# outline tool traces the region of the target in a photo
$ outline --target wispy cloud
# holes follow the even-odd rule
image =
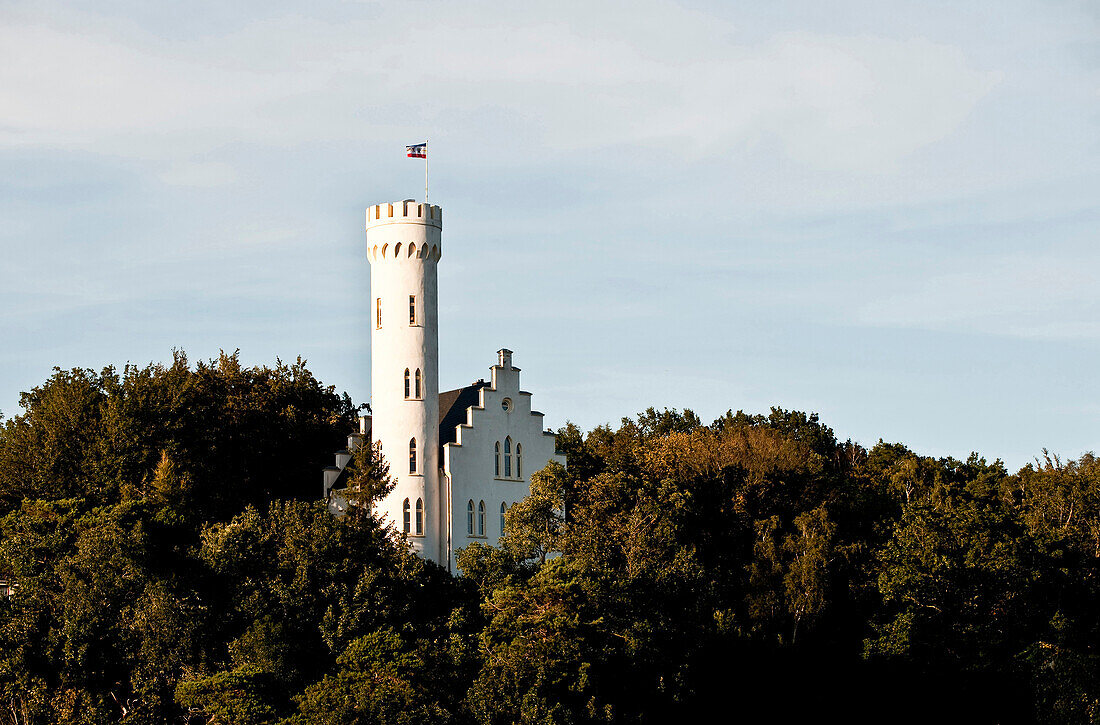
[[[42,19],[5,22],[0,28],[0,146],[25,148],[39,146],[93,149],[117,155],[166,160],[161,176],[172,183],[223,183],[227,170],[195,161],[194,156],[233,142],[288,146],[316,139],[359,138],[366,132],[412,123],[434,126],[447,116],[449,133],[466,137],[482,149],[533,134],[542,153],[595,149],[611,144],[644,148],[674,145],[699,158],[766,143],[792,159],[815,167],[873,172],[892,167],[899,159],[950,134],[999,80],[999,73],[975,68],[960,49],[931,41],[789,32],[752,42],[740,40],[735,26],[666,3],[646,2],[629,16],[646,20],[629,33],[617,8],[584,5],[584,27],[566,22],[567,8],[533,17],[509,12],[504,5],[485,7],[474,18],[460,5],[434,5],[430,23],[401,5],[384,5],[340,25],[296,16],[257,21],[235,31],[188,40],[168,40],[92,18],[79,26],[54,26]],[[479,114],[506,107],[515,121],[507,138],[478,133]]]
[[[320,369],[342,371],[331,381],[366,392],[361,206],[418,190],[420,167],[401,156],[401,144],[431,138],[433,198],[448,204],[447,258],[440,271],[443,352],[470,358],[447,369],[462,382],[484,365],[481,353],[519,335],[549,413],[598,421],[660,402],[727,407],[777,401],[842,410],[870,436],[906,430],[944,447],[969,439],[979,410],[997,448],[1010,433],[1030,452],[1035,441],[1095,439],[1095,417],[1058,416],[1060,428],[1005,398],[1003,390],[1027,390],[1035,369],[1067,386],[1047,397],[1093,406],[1083,383],[1094,370],[1100,299],[1085,270],[1095,269],[1098,87],[1095,10],[1080,3],[1004,0],[993,14],[983,4],[789,0],[766,3],[562,0],[556,3],[316,0],[308,5],[198,0],[186,6],[95,0],[12,0],[0,4],[0,156],[4,161],[0,336],[0,407],[12,412],[15,392],[37,383],[52,365],[157,358],[179,343],[204,351],[240,345],[259,357],[315,349]],[[1026,361],[980,381],[958,345]],[[908,358],[930,358],[915,386]]]
[[[237,178],[236,170],[229,163],[217,162],[180,161],[171,164],[159,174],[160,180],[169,185],[197,187],[218,187],[232,184]]]

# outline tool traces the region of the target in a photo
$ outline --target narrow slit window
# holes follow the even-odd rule
[[[422,399],[422,377],[420,369],[416,369],[415,374],[415,399]]]
[[[501,536],[505,536],[505,527],[506,521],[505,517],[506,509],[506,505],[503,501],[500,506],[500,528]]]
[[[484,501],[480,501],[478,508],[478,536],[485,536],[485,506]]]
[[[423,529],[424,509],[423,500],[418,498],[415,510],[415,527],[416,535],[421,536],[423,535]]]
[[[415,438],[412,438],[409,443],[409,474],[417,474],[417,446]]]
[[[410,399],[410,373],[409,369],[405,369],[404,374],[404,395],[405,399]]]
[[[410,533],[410,502],[408,498],[405,498],[403,505],[403,532],[407,534]]]
[[[381,329],[382,325],[382,312],[381,297],[376,298],[376,329]]]
[[[417,324],[416,319],[416,299],[415,295],[409,295],[409,322],[410,326],[414,326]]]
[[[474,504],[472,500],[469,499],[467,509],[467,523],[468,535],[472,536],[474,532]]]
[[[498,440],[495,444],[495,454],[494,471],[494,475],[499,478],[501,474],[501,444]]]
[[[518,443],[516,444],[515,461],[515,471],[517,479],[522,477],[522,445]]]

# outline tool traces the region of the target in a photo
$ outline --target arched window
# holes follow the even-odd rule
[[[503,501],[500,506],[500,529],[502,537],[505,533],[505,527],[506,519],[505,521],[506,505]]]
[[[472,500],[469,499],[467,509],[467,523],[468,535],[472,536],[474,533],[474,504]]]
[[[420,369],[416,369],[415,374],[415,398],[419,400],[422,398],[422,378]]]
[[[418,498],[415,509],[415,529],[416,535],[421,536],[423,535],[423,529],[424,507],[422,499]]]
[[[410,533],[410,502],[408,498],[405,498],[403,505],[403,532],[407,534]]]
[[[417,446],[415,438],[411,438],[409,444],[409,474],[417,474]]]
[[[495,444],[495,453],[494,474],[496,477],[500,477],[501,471],[501,445],[498,440]]]
[[[515,461],[516,477],[521,479],[522,475],[522,448],[521,444],[517,443],[516,446]]]
[[[485,536],[485,506],[484,501],[480,501],[478,507],[478,536]]]
[[[512,476],[511,443],[510,437],[507,437],[504,445],[504,476],[509,479]]]
[[[410,399],[410,373],[409,369],[405,369],[404,374],[404,395],[405,399]]]

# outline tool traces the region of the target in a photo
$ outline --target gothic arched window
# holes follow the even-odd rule
[[[517,443],[516,445],[515,460],[515,470],[517,479],[522,477],[522,448],[521,444]]]
[[[409,444],[409,474],[417,474],[417,446],[415,438],[411,438]]]
[[[480,501],[478,507],[478,536],[485,536],[485,506],[484,501]]]
[[[410,373],[409,369],[405,369],[404,374],[404,395],[405,399],[410,399]]]
[[[415,529],[416,535],[421,536],[423,535],[423,529],[424,507],[422,499],[418,498],[415,509]]]
[[[505,438],[504,451],[504,476],[509,478],[512,476],[511,443],[510,437]]]
[[[415,395],[414,397],[418,400],[422,398],[422,378],[420,369],[416,369],[415,374]]]
[[[506,521],[505,517],[506,509],[506,505],[503,501],[500,506],[500,529],[502,537],[505,533],[505,525]]]
[[[501,445],[498,440],[495,444],[495,450],[494,473],[495,477],[500,477],[501,471]]]
[[[405,498],[403,505],[403,532],[407,534],[410,533],[410,502],[408,498]]]
[[[468,535],[472,536],[474,533],[474,503],[472,499],[468,501],[467,512],[467,523]]]

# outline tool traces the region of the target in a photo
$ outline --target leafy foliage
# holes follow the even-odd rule
[[[474,543],[459,552],[460,577],[409,554],[404,538],[359,506],[335,520],[318,501],[318,470],[354,422],[352,402],[316,381],[303,364],[245,368],[234,354],[193,366],[178,352],[171,365],[61,371],[23,397],[23,413],[0,423],[0,577],[16,583],[10,597],[0,597],[0,723],[286,723],[650,723],[722,711],[749,721],[842,717],[849,721],[1093,722],[1100,718],[1100,465],[1091,453],[1071,462],[1047,455],[1011,476],[998,461],[933,459],[884,441],[869,449],[841,440],[814,415],[777,409],[764,416],[731,411],[707,426],[691,411],[655,410],[586,432],[569,423],[557,435],[569,466],[550,465],[531,476],[532,496],[510,508],[500,547]],[[394,485],[376,448],[363,447],[352,462],[351,495],[366,505]]]

